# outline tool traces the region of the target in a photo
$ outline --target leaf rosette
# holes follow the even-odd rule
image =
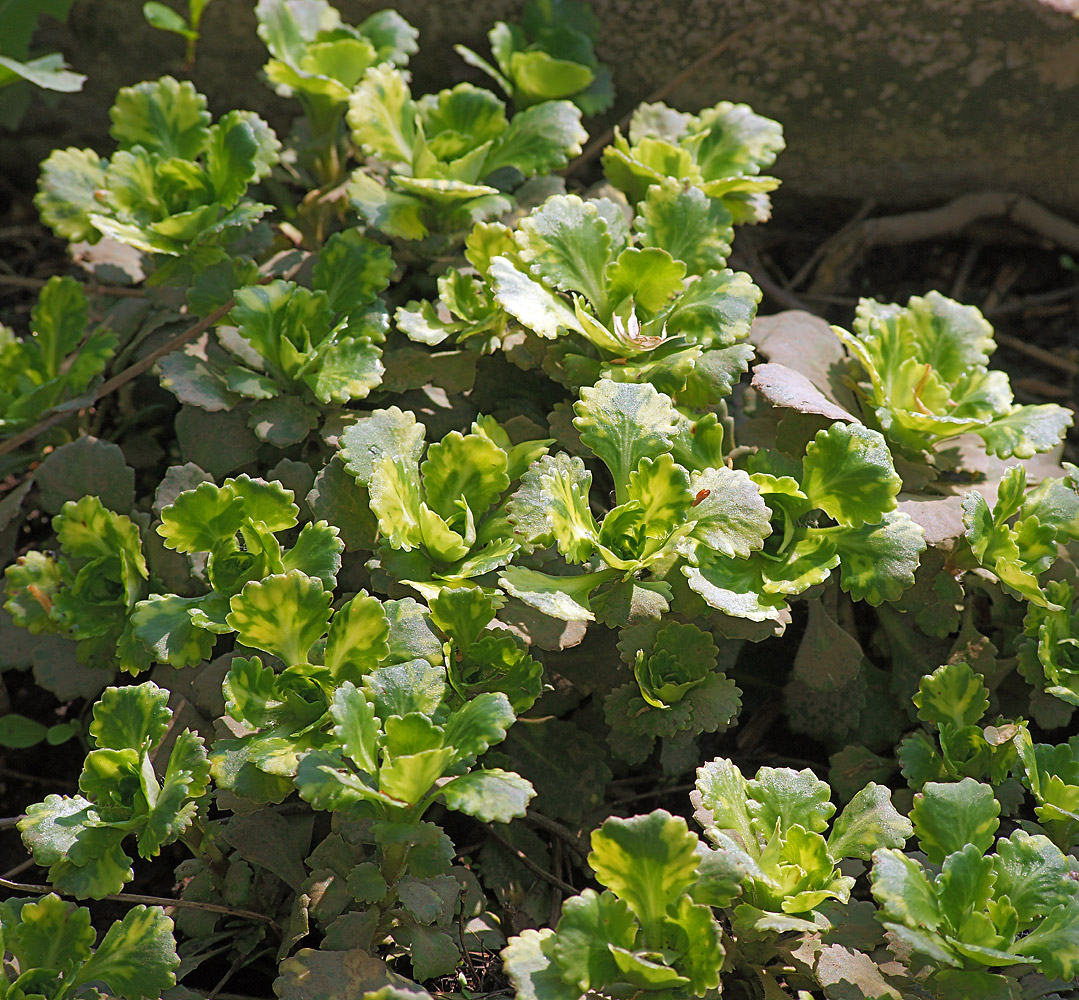
[[[857,309],[853,333],[832,327],[868,380],[861,384],[866,419],[871,417],[892,445],[914,456],[933,455],[939,444],[968,432],[981,438],[987,452],[1000,458],[1027,458],[1054,448],[1073,421],[1069,410],[1054,404],[1015,405],[1007,374],[987,368],[989,358],[996,348],[992,327],[975,307],[962,305],[934,291],[923,297],[912,296],[905,307],[862,298]]]
[[[721,927],[707,903],[696,901],[697,894],[725,903],[738,894],[738,884],[727,872],[714,872],[708,879],[708,851],[682,820],[661,809],[647,815],[609,819],[592,834],[588,862],[604,889],[600,894],[590,889],[564,902],[561,917],[554,930],[527,931],[511,940],[502,953],[504,967],[519,994],[552,1000],[576,1000],[583,995],[618,996],[641,992],[658,997],[704,996],[717,988],[725,954]]]
[[[507,565],[521,546],[506,520],[505,496],[512,482],[521,477],[533,460],[546,453],[550,440],[525,441],[514,445],[498,422],[487,416],[478,417],[467,435],[453,430],[440,441],[425,447],[423,426],[410,414],[394,406],[358,420],[341,435],[341,449],[347,471],[368,491],[371,509],[377,518],[380,536],[378,551],[382,569],[428,596],[434,596],[442,587],[479,578]]]
[[[676,410],[670,399],[647,383],[635,384],[604,380],[581,391],[574,422],[583,443],[606,465],[614,485],[613,506],[598,523],[592,512],[589,495],[592,477],[580,458],[560,454],[535,461],[507,506],[516,537],[530,549],[554,546],[567,563],[594,566],[584,574],[556,576],[515,565],[503,572],[499,580],[506,592],[545,613],[566,620],[591,621],[596,615],[590,600],[610,624],[629,624],[618,608],[630,609],[649,592],[657,606],[665,610],[672,594],[664,578],[681,559],[700,560],[708,553],[718,561],[738,562],[763,545],[769,530],[769,511],[747,473],[722,467],[691,471],[679,462],[695,463],[689,422]]]
[[[991,725],[983,721],[989,706],[989,692],[984,683],[984,678],[963,661],[942,666],[922,679],[914,701],[919,717],[930,729],[929,733],[917,732],[904,739],[896,752],[904,774],[912,788],[921,789],[928,781],[956,781],[968,777],[997,786],[1006,781],[1019,760],[1017,747],[1028,731],[1023,720],[1011,721],[999,719]]]
[[[180,960],[176,952],[172,920],[158,907],[135,906],[110,926],[95,949],[96,934],[92,926],[90,912],[51,893],[37,898],[10,898],[0,904],[0,924],[3,928],[3,948],[14,960],[0,971],[0,987],[8,997],[42,997],[48,1000],[63,1000],[100,995],[89,983],[103,983],[118,1000],[157,1000],[162,991],[174,985]]]
[[[603,166],[608,179],[635,204],[645,199],[651,187],[673,178],[683,186],[697,187],[709,200],[718,201],[736,224],[763,222],[772,214],[768,193],[779,186],[779,179],[760,173],[771,165],[785,145],[779,123],[755,114],[747,105],[722,102],[696,115],[676,111],[661,103],[641,104],[631,118],[628,138],[616,129],[613,144],[603,152]]]
[[[241,274],[227,325],[219,325],[215,342],[191,344],[162,358],[157,367],[163,384],[183,402],[213,412],[229,409],[245,399],[251,401],[249,423],[259,439],[282,449],[300,443],[325,420],[331,409],[366,397],[383,380],[382,348],[389,326],[388,312],[380,294],[387,287],[394,266],[389,249],[353,229],[333,234],[319,252],[310,274],[310,288],[280,279],[253,285],[254,267]]]
[[[118,336],[105,328],[94,329],[87,337],[88,301],[74,278],[54,276],[47,281],[31,314],[31,336],[18,340],[11,329],[0,324],[0,436],[7,436],[36,420],[55,407],[72,403],[93,386],[118,347]]]
[[[873,853],[872,890],[880,908],[878,914],[897,951],[914,956],[909,961],[934,996],[977,995],[1010,996],[1007,977],[990,970],[1030,964],[1051,978],[1072,979],[1079,970],[1079,887],[1073,878],[1068,859],[1048,838],[1018,830],[994,844],[999,807],[989,787],[968,778],[953,784],[929,783],[917,797],[910,817],[929,866],[895,848],[883,848]]]
[[[386,166],[381,172],[363,166],[352,174],[347,191],[354,207],[372,227],[398,240],[422,240],[432,235],[451,242],[480,222],[511,210],[514,203],[509,193],[527,178],[562,167],[581,150],[581,143],[587,136],[580,124],[580,111],[569,101],[546,101],[507,118],[504,103],[490,92],[466,83],[414,100],[405,73],[385,63],[369,68],[350,94],[347,119],[355,145],[367,156]]]
[[[217,635],[232,633],[236,627],[229,623],[230,601],[250,583],[296,571],[311,576],[324,588],[332,588],[341,564],[342,543],[337,528],[322,520],[304,523],[290,549],[282,545],[276,534],[296,527],[299,511],[293,501],[293,493],[278,484],[243,475],[225,480],[221,487],[204,481],[196,489],[183,491],[162,512],[157,531],[167,548],[190,557],[205,557],[204,579],[210,590],[201,596],[183,597],[173,594],[153,594],[136,604],[131,617],[134,633],[159,661],[176,667],[191,666],[211,657]]]
[[[566,332],[577,336],[549,348],[545,364],[550,374],[572,387],[590,385],[602,377],[625,382],[649,381],[664,392],[685,394],[687,404],[703,407],[716,402],[731,389],[749,363],[752,349],[737,342],[747,337],[761,294],[746,274],[722,267],[727,244],[687,279],[687,264],[674,255],[690,249],[680,237],[693,223],[686,220],[676,193],[659,187],[647,206],[649,212],[635,239],[618,205],[606,198],[587,202],[574,195],[555,195],[521,221],[513,236],[514,249],[493,256],[485,270],[497,303],[522,326],[543,339],[554,340]],[[697,248],[708,240],[703,231]]]
[[[548,100],[565,99],[572,101],[588,116],[605,110],[613,103],[614,92],[610,71],[595,57],[594,46],[598,42],[600,25],[588,5],[577,0],[532,0],[524,8],[521,24],[496,23],[487,35],[497,68],[466,46],[458,45],[454,48],[466,61],[491,77],[518,108],[526,108]]]
[[[50,795],[42,802],[30,806],[18,825],[24,842],[38,864],[48,866],[52,885],[79,898],[99,898],[117,892],[134,877],[131,862],[121,843],[129,836],[136,836],[138,854],[145,859],[157,856],[162,848],[180,838],[197,820],[198,801],[209,787],[210,767],[201,737],[186,729],[175,738],[162,773],[156,770],[151,755],[170,728],[172,713],[167,707],[168,693],[149,681],[137,686],[107,688],[94,708],[94,720],[89,729],[93,748],[87,755],[79,781],[80,794],[73,796]]]
[[[830,802],[830,788],[809,770],[761,767],[754,778],[748,781],[731,761],[719,758],[698,769],[695,791],[691,795],[696,817],[709,840],[744,873],[741,880],[743,903],[734,912],[736,926],[764,931],[812,930],[828,923],[815,909],[830,898],[846,903],[855,880],[839,873],[838,864],[843,857],[867,860],[877,848],[902,847],[911,834],[911,823],[893,808],[888,790],[872,782],[855,795],[827,830],[836,807]]]
[[[333,609],[332,595],[319,579],[294,570],[250,582],[230,602],[227,624],[236,630],[238,644],[273,656],[285,668],[277,670],[257,656],[234,658],[222,686],[227,714],[248,731],[232,739],[216,741],[211,756],[215,781],[239,795],[259,801],[279,801],[291,792],[299,763],[306,752],[334,748],[332,705],[337,689],[347,681],[360,686],[368,676],[382,670],[372,682],[412,686],[415,704],[437,705],[445,686],[442,650],[420,606],[410,599],[383,603],[362,591]]]
[[[35,634],[59,634],[76,642],[79,660],[92,666],[136,673],[148,668],[153,659],[136,635],[130,616],[137,603],[146,596],[150,579],[138,526],[128,517],[105,508],[96,496],[87,496],[77,501],[67,501],[52,523],[61,553],[30,551],[5,569],[5,608],[13,617],[15,624]]]
[[[90,149],[55,150],[44,163],[36,203],[44,222],[64,239],[95,242],[106,236],[145,252],[180,257],[195,247],[216,249],[250,227],[272,206],[244,199],[249,185],[268,175],[279,156],[280,143],[268,125],[252,111],[230,111],[212,125],[205,98],[189,83],[167,77],[121,89],[111,110],[112,134],[119,146],[107,161]]]
[[[367,69],[382,63],[400,67],[419,49],[416,42],[418,31],[393,10],[376,11],[355,27],[343,22],[337,9],[324,0],[305,0],[301,5],[280,0],[260,0],[255,8],[259,36],[272,56],[263,68],[268,80],[282,97],[295,97],[303,108],[312,133],[314,174],[323,185],[336,179],[339,161],[338,132],[348,107],[349,97]]]
[[[622,630],[618,646],[622,657],[633,670],[635,681],[614,689],[605,700],[605,716],[611,729],[607,739],[614,753],[630,763],[642,763],[651,752],[656,738],[673,740],[681,736],[720,731],[731,725],[737,716],[741,703],[741,692],[732,679],[717,669],[718,651],[710,635],[693,624],[649,620]]]
[[[836,422],[809,441],[800,469],[776,452],[761,450],[747,459],[751,480],[767,505],[772,519],[763,545],[739,562],[718,560],[706,548],[695,548],[683,570],[690,585],[709,605],[733,617],[781,623],[789,599],[828,579],[838,566],[841,587],[854,598],[875,605],[898,599],[914,581],[914,572],[926,547],[923,530],[907,514],[896,510],[896,497],[902,485],[882,435],[861,425]]]

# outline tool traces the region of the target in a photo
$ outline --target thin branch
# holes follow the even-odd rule
[[[17,816],[0,818],[0,829],[4,829],[16,826],[18,822],[25,818],[25,814]]]
[[[746,270],[761,290],[778,304],[787,309],[809,311],[805,303],[796,295],[775,282],[768,274],[756,253],[752,252],[744,255],[736,254],[732,255],[729,262],[732,267]]]
[[[1028,343],[1018,338],[998,331],[994,336],[999,345],[1015,350],[1035,359],[1042,363],[1065,372],[1073,376],[1079,376],[1079,364],[1036,345]]]
[[[488,824],[488,831],[494,838],[524,866],[545,881],[572,896],[577,895],[578,890],[570,884],[548,872],[515,847],[501,834]]]
[[[103,899],[124,903],[153,905],[194,909],[234,916],[266,923],[280,934],[280,929],[274,919],[264,914],[205,902],[130,893],[108,894]],[[54,893],[58,895],[72,897],[73,893],[61,892],[49,886],[15,882],[0,877],[0,886],[18,892],[41,894]]]
[[[98,388],[90,405],[118,389],[149,369],[162,357],[183,345],[195,339],[224,317],[235,306],[235,300],[231,298],[228,302],[192,326],[170,338],[156,350],[105,382]],[[7,454],[31,441],[45,430],[66,419],[71,415],[71,411],[60,411],[45,418],[26,430],[0,444],[0,456]]]
[[[732,46],[734,42],[744,35],[756,25],[754,21],[735,30],[655,91],[646,97],[642,103],[653,103],[663,99],[717,57]],[[595,158],[614,139],[614,127],[610,127],[587,145],[581,154],[566,169],[565,174],[569,175]],[[630,123],[635,107],[618,121],[617,127],[624,129]]]
[[[1064,249],[1079,252],[1079,225],[1056,215],[1026,196],[996,191],[984,191],[961,196],[942,206],[932,209],[867,220],[857,227],[858,237],[864,245],[900,245],[954,234],[973,222],[987,218],[1005,218],[1052,241]]]
[[[145,288],[107,285],[91,281],[86,283],[86,287],[90,289],[91,294],[119,297],[131,297],[144,298],[148,296]],[[44,287],[48,279],[42,279],[12,275],[0,275],[0,285],[36,290]]]
[[[580,859],[586,860],[589,852],[582,842],[582,838],[570,828],[541,814],[533,812],[525,816],[526,823],[553,834],[557,836],[569,846]]]
[[[33,867],[35,863],[32,858],[29,858],[4,873],[0,878],[10,878],[19,874]]]
[[[815,269],[820,260],[828,254],[830,245],[845,240],[851,231],[863,221],[876,206],[876,201],[872,199],[866,199],[854,215],[837,231],[818,245],[813,252],[790,279],[785,286],[788,291],[792,291],[800,287]]]

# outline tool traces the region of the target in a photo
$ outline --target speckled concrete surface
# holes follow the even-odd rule
[[[1021,191],[1063,208],[1079,210],[1079,23],[1074,16],[1079,0],[687,0],[594,0],[593,6],[606,28],[599,49],[613,69],[618,90],[616,112],[626,111],[732,32],[743,30],[727,51],[671,95],[668,102],[691,111],[723,99],[746,102],[783,122],[789,144],[775,170],[798,194],[876,198],[893,203],[937,202],[974,189],[1001,188]],[[38,35],[41,46],[61,46],[74,66],[91,77],[84,94],[68,95],[52,109],[37,104],[15,142],[0,142],[0,168],[10,173],[58,144],[105,145],[107,99],[118,86],[179,68],[180,40],[148,29],[134,13],[133,0],[77,0],[67,27],[51,26]],[[253,106],[285,128],[290,110],[254,79],[265,55],[254,34],[253,4],[247,0],[217,0],[207,8],[204,37],[193,79],[209,94],[215,112],[233,106]],[[423,52],[415,67],[418,88],[469,74],[449,45],[462,40],[486,52],[484,31],[496,17],[513,16],[523,4],[509,0],[402,0],[395,6],[420,29]],[[342,0],[342,12],[356,20],[385,4]]]

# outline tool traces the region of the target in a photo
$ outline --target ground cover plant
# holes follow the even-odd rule
[[[22,804],[3,824],[25,860],[0,880],[0,998],[209,998],[220,994],[298,1000],[511,996],[526,1000],[826,997],[1014,1000],[1068,996],[1079,987],[1079,616],[1079,467],[1062,460],[1070,409],[1017,402],[1007,373],[991,366],[995,331],[978,310],[928,288],[901,304],[862,299],[847,330],[792,312],[758,319],[761,289],[730,262],[737,227],[767,222],[782,128],[740,104],[685,111],[643,103],[593,166],[579,163],[590,117],[613,99],[592,13],[576,0],[536,0],[490,32],[491,57],[459,49],[501,92],[468,81],[416,95],[407,69],[419,33],[392,10],[351,26],[326,0],[259,0],[266,82],[297,114],[288,136],[242,108],[213,117],[192,84],[167,76],[122,89],[109,113],[115,149],[58,149],[43,163],[36,204],[45,225],[77,249],[82,270],[45,282],[24,330],[0,328],[0,534],[5,550],[2,670],[9,688],[36,692],[36,708],[0,715],[0,741],[15,763],[48,752],[75,764],[62,789]],[[191,1],[187,18],[148,3],[149,22],[194,43],[203,6]],[[747,734],[782,717],[784,746],[761,755]]]

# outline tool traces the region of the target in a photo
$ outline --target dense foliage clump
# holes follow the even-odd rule
[[[390,10],[349,26],[326,0],[259,0],[266,82],[300,114],[288,138],[243,109],[212,119],[195,87],[168,76],[121,90],[111,111],[113,151],[58,149],[43,164],[36,206],[57,237],[81,244],[88,291],[72,276],[47,281],[24,337],[0,328],[0,455],[10,483],[2,523],[38,532],[29,545],[5,531],[5,668],[27,669],[82,721],[49,727],[14,712],[0,720],[0,741],[13,748],[83,737],[86,757],[70,791],[29,805],[16,826],[53,892],[2,904],[0,997],[189,997],[248,965],[284,1000],[468,996],[505,987],[522,1000],[687,996],[1016,998],[1066,994],[1079,970],[1079,738],[1058,739],[1079,704],[1078,615],[1079,468],[1057,464],[1070,410],[1015,403],[1007,374],[989,367],[995,332],[977,310],[932,291],[903,305],[862,300],[849,333],[794,313],[757,321],[760,289],[728,264],[736,226],[767,220],[781,126],[726,101],[696,114],[644,103],[601,157],[605,180],[585,190],[572,167],[588,136],[581,119],[611,104],[610,74],[597,58],[598,22],[575,0],[536,0],[490,33],[492,59],[460,49],[503,93],[466,83],[418,96],[406,69],[418,32]],[[832,755],[828,780],[800,761],[745,756],[739,722],[785,711],[786,731],[811,736]],[[176,908],[134,907],[95,944],[89,912],[60,897],[123,900],[151,859]],[[672,788],[664,807],[633,816],[614,788]],[[203,2],[186,19],[148,4],[148,20],[195,43]],[[114,298],[98,282],[120,267],[136,293]],[[764,639],[790,669],[762,670]]]

